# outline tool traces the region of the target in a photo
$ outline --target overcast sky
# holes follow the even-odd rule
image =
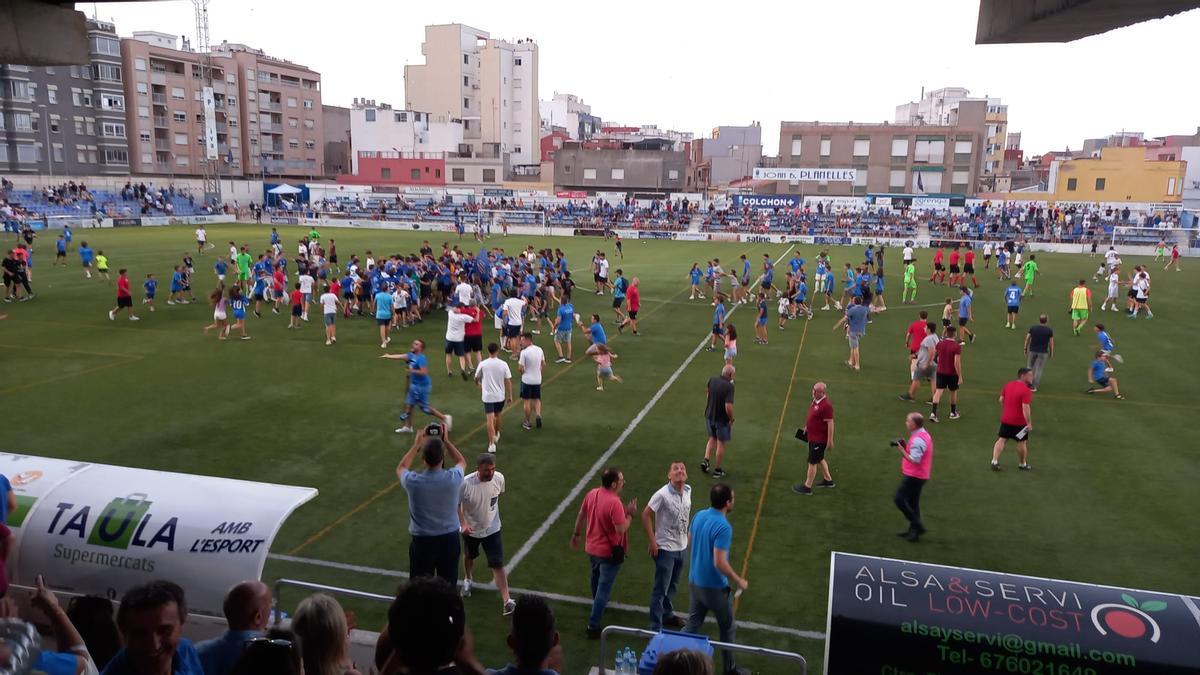
[[[1149,136],[1195,132],[1200,123],[1200,97],[1185,56],[1200,33],[1200,10],[1065,44],[975,46],[974,41],[978,4],[967,0],[846,0],[811,2],[676,3],[616,0],[600,3],[455,1],[451,2],[211,0],[210,40],[245,43],[321,72],[324,103],[347,106],[355,96],[403,106],[403,65],[423,62],[420,50],[425,24],[462,22],[501,38],[534,38],[540,49],[540,98],[549,99],[555,91],[579,94],[606,123],[649,124],[707,135],[715,125],[762,122],[766,154],[775,154],[780,120],[892,121],[896,104],[919,98],[921,87],[966,86],[973,95],[1000,97],[1009,107],[1010,130],[1022,132],[1026,155],[1081,145],[1082,139],[1124,130],[1145,132]],[[143,29],[194,36],[194,11],[190,1],[76,4],[82,12],[115,22],[122,37]]]

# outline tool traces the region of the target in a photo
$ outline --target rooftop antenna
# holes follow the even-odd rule
[[[204,191],[206,203],[221,203],[219,175],[219,155],[216,136],[215,103],[214,99],[208,10],[209,0],[192,0],[195,10],[197,50],[199,56],[203,90],[202,95],[205,135],[205,154],[202,159]]]

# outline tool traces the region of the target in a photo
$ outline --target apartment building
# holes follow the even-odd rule
[[[807,195],[860,196],[869,193],[951,193],[971,195],[976,193],[985,145],[987,100],[961,101],[945,124],[834,123],[785,121],[781,123],[779,167],[855,169],[855,180],[842,182],[776,181],[771,186],[776,192]]]
[[[1009,148],[1006,140],[1008,132],[1007,107],[998,97],[971,97],[969,89],[961,87],[946,87],[923,93],[919,101],[905,103],[896,107],[895,123],[912,125],[927,124],[944,126],[954,124],[960,104],[965,101],[986,101],[984,149],[980,155],[981,167],[981,176],[991,187],[997,177],[1003,173],[1004,151]]]
[[[119,39],[112,24],[88,19],[89,62],[80,65],[36,67],[9,64],[0,66],[0,171],[7,173],[42,173],[53,175],[127,174],[130,170],[127,138],[126,109]]]
[[[322,105],[322,132],[324,136],[324,168],[328,176],[346,175],[352,172],[352,153],[350,111],[349,107]]]
[[[762,150],[761,125],[756,122],[748,126],[720,126],[714,129],[710,137],[693,141],[691,145],[692,157],[693,184],[697,190],[727,186],[732,182],[751,176],[754,168],[761,164]]]
[[[358,174],[360,153],[390,152],[405,156],[429,156],[449,154],[471,154],[469,147],[465,147],[463,124],[458,121],[434,121],[429,113],[409,110],[396,110],[386,103],[378,103],[373,100],[355,98],[350,109],[350,136],[352,140],[352,173]]]
[[[585,103],[583,99],[573,94],[555,92],[552,99],[539,101],[539,106],[543,138],[556,127],[564,128],[571,140],[588,140],[601,130],[602,122],[600,118],[592,114],[591,106]]]
[[[570,141],[554,153],[554,184],[557,190],[580,191],[613,191],[642,196],[664,196],[669,193],[687,191],[690,186],[688,171],[688,156],[686,152],[671,150],[668,145],[660,149],[640,149],[627,145],[620,147],[586,147],[582,142]]]
[[[461,121],[465,142],[475,152],[491,156],[508,155],[512,166],[531,166],[539,164],[540,119],[538,89],[538,47],[531,39],[521,39],[513,42],[493,38],[485,31],[461,24],[426,25],[422,52],[426,63],[405,66],[405,109],[429,112],[434,121]]]

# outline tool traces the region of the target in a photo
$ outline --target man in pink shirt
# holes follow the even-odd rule
[[[593,603],[587,626],[587,635],[590,640],[600,638],[602,616],[610,596],[627,549],[627,531],[632,521],[632,516],[637,510],[636,498],[623,505],[619,495],[626,481],[618,468],[610,467],[602,472],[602,486],[592,489],[585,497],[577,516],[570,546],[577,550],[582,530],[586,526],[585,548],[591,563],[591,587]]]
[[[905,424],[910,436],[907,440],[897,439],[890,444],[898,449],[902,458],[901,466],[902,479],[894,497],[894,502],[910,523],[909,529],[897,535],[915,544],[926,531],[921,518],[919,502],[923,487],[930,477],[934,445],[931,437],[924,427],[924,417],[916,412],[907,414]]]

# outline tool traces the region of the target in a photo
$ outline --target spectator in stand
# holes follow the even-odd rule
[[[681,649],[660,654],[652,675],[714,675],[714,665],[712,660],[708,655],[696,650]]]
[[[504,668],[492,671],[493,675],[557,675],[562,669],[562,649],[559,643],[560,637],[556,629],[554,612],[542,598],[534,596],[522,596],[517,601],[507,642],[516,660]]]
[[[409,531],[411,538],[409,550],[409,571],[413,576],[438,575],[453,585],[457,584],[458,564],[461,548],[459,536],[460,526],[458,510],[466,463],[464,458],[448,436],[448,429],[443,425],[436,425],[441,437],[428,435],[429,427],[417,433],[414,444],[401,460],[397,468],[398,479],[408,494],[410,516]],[[425,466],[423,471],[417,472],[409,469],[419,449]],[[454,465],[449,469],[442,468],[447,451]]]
[[[593,489],[585,497],[578,513],[570,543],[573,549],[578,549],[579,540],[586,524],[586,541],[585,548],[591,563],[591,587],[593,602],[587,626],[588,639],[599,639],[601,631],[601,620],[627,549],[627,533],[637,508],[636,497],[623,505],[620,499],[620,493],[625,483],[624,477],[619,468],[609,467],[602,474],[602,486]]]
[[[205,675],[195,649],[190,641],[182,637],[183,626],[187,616],[187,606],[184,590],[173,582],[158,580],[129,589],[123,596],[117,614],[117,622],[126,646],[119,651],[103,671],[103,675]]]
[[[250,639],[261,636],[270,619],[272,600],[271,590],[260,581],[244,581],[232,587],[225,596],[222,610],[228,625],[227,631],[220,636],[197,644],[196,649],[206,675],[226,675],[231,672]]]
[[[344,610],[334,598],[325,594],[318,593],[303,599],[298,606],[292,622],[292,628],[300,638],[304,675],[359,675],[349,656],[349,628]]]
[[[99,671],[89,653],[85,641],[76,629],[52,592],[46,588],[42,575],[37,575],[36,580],[36,590],[30,602],[45,615],[50,624],[57,652],[41,651],[33,665],[32,672],[50,675],[94,675]],[[0,656],[0,662],[9,663],[12,655],[8,646],[4,645],[1,649],[10,653]]]
[[[293,631],[282,629],[270,629],[265,636],[254,637],[246,643],[244,649],[230,671],[231,675],[303,675],[304,671],[299,638]]]
[[[437,577],[417,577],[402,585],[388,610],[388,624],[381,633],[376,650],[375,663],[381,675],[459,675],[482,675],[484,670],[473,654],[471,635],[466,627],[466,616],[462,601],[454,586]],[[313,675],[306,667],[305,675]]]
[[[105,668],[121,647],[121,638],[114,620],[114,612],[112,603],[107,597],[93,596],[79,596],[71,598],[67,606],[67,616],[81,635],[93,661],[99,669]]]

